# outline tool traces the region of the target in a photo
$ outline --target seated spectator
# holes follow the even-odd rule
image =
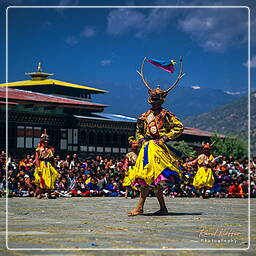
[[[69,187],[67,180],[67,178],[66,177],[62,177],[60,181],[59,182],[58,181],[56,185],[57,189],[57,192],[58,196],[65,197],[71,197],[72,192],[68,189]]]
[[[98,180],[96,178],[92,177],[90,182],[88,183],[87,184],[88,189],[89,189],[91,197],[92,196],[98,196],[99,194]]]
[[[79,196],[122,196],[125,192],[122,183],[124,176],[124,159],[112,157],[91,156],[81,160],[76,153],[72,157],[68,154],[65,158],[57,155],[54,161],[59,173],[56,183],[57,186],[56,191],[62,196],[70,195]],[[233,157],[219,156],[215,158],[216,165],[213,168],[216,174],[215,179],[215,183],[210,192],[211,197],[248,197],[248,174],[250,165],[250,174],[251,180],[250,189],[251,197],[256,197],[256,159],[255,157],[249,162],[248,158],[234,159]],[[34,155],[27,155],[21,159],[13,155],[8,161],[8,166],[6,166],[6,156],[5,152],[0,152],[0,196],[6,196],[6,179],[8,180],[8,197],[17,196],[21,197],[26,196],[33,196],[36,191],[33,174],[35,168]],[[180,183],[175,185],[171,184],[164,185],[164,192],[165,196],[181,197],[197,197],[198,195],[192,184],[194,176],[197,170],[195,166],[187,164],[193,160],[192,158],[183,158],[184,173]],[[154,196],[153,190],[150,190],[150,195]],[[4,173],[8,169],[8,176]]]
[[[105,196],[109,196],[111,197],[116,196],[118,195],[117,191],[117,187],[115,182],[113,178],[112,179],[111,177],[110,182],[106,187],[107,188],[103,190]]]
[[[229,192],[228,193],[229,197],[244,197],[243,189],[242,188],[236,180],[233,186],[232,184],[229,189]]]
[[[71,191],[73,196],[90,196],[90,192],[87,186],[81,176],[79,177],[78,177],[75,183],[74,189]]]
[[[243,181],[240,185],[242,188],[242,190],[245,198],[246,197],[247,199],[248,195],[248,181],[247,180],[243,180]]]

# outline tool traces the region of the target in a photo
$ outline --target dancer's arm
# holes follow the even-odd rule
[[[125,159],[123,168],[127,173],[127,171],[129,167],[129,161],[128,157],[125,157]]]
[[[184,129],[184,127],[180,120],[175,116],[168,112],[165,116],[165,128],[166,132],[160,135],[162,136],[162,137],[165,141],[172,140],[180,136],[182,133]]]
[[[39,167],[40,165],[39,157],[39,153],[40,152],[36,151],[35,161],[36,167]]]

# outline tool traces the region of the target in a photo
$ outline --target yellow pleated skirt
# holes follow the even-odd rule
[[[198,189],[205,187],[206,188],[211,188],[214,184],[214,177],[211,169],[210,168],[200,167],[197,172],[194,178],[193,182],[193,186]]]
[[[129,166],[129,168],[125,175],[125,177],[123,181],[123,186],[131,186],[131,184],[132,186],[131,181],[129,177],[129,173],[133,171],[132,168],[133,170],[134,166]]]
[[[124,180],[124,185],[132,184],[134,186],[138,186],[137,181],[144,181],[138,185],[157,185],[160,181],[165,180],[171,180],[171,177],[181,177],[181,171],[178,166],[176,162],[179,158],[173,151],[169,149],[167,145],[164,144],[160,146],[152,140],[150,140],[143,145],[139,153],[135,166],[129,170],[129,174]]]
[[[34,171],[35,183],[41,188],[43,188],[54,189],[56,180],[58,175],[58,173],[54,167],[52,166],[50,162],[46,161],[40,161],[40,166],[36,168],[35,173]]]

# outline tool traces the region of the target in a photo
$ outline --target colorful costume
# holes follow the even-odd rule
[[[228,194],[234,197],[242,197],[244,196],[244,192],[243,191],[242,186],[237,183],[238,184],[235,184],[231,186],[230,187],[228,192],[230,193]]]
[[[58,173],[52,165],[51,162],[52,161],[54,156],[53,152],[53,148],[49,148],[44,144],[42,136],[48,136],[46,133],[41,136],[41,141],[36,150],[37,158],[38,163],[34,174],[35,179],[35,183],[42,189],[54,189],[56,180],[58,175]]]
[[[211,154],[208,158],[208,156],[204,154],[200,154],[196,160],[198,165],[198,170],[194,178],[193,182],[193,186],[197,189],[206,188],[206,189],[210,189],[214,184],[214,178],[213,173],[211,168],[209,168],[209,163],[213,161],[214,159],[214,158]]]
[[[131,151],[126,154],[126,155],[124,167],[125,171],[125,177],[123,182],[123,186],[131,186],[132,184],[131,179],[130,181],[129,173],[132,172],[133,169],[136,162],[138,156],[137,155],[134,151]]]
[[[123,181],[123,187],[127,187],[125,189],[125,198],[128,198],[129,193],[131,196],[131,198],[135,198],[136,196],[136,190],[138,190],[134,187],[132,187],[132,182],[130,179],[129,174],[134,171],[133,170],[138,156],[138,147],[139,147],[138,143],[134,138],[133,136],[132,136],[128,138],[128,139],[131,146],[130,152],[127,153],[125,159],[123,168],[125,171],[125,177]]]
[[[141,144],[143,144],[139,153],[135,166],[128,176],[130,181],[134,186],[143,185],[156,185],[163,180],[167,180],[174,182],[178,180],[180,176],[180,171],[179,167],[175,162],[179,157],[179,152],[165,143],[177,137],[182,133],[184,128],[181,122],[170,112],[165,109],[161,108],[156,111],[151,109],[140,116],[137,123],[136,138]]]
[[[165,215],[169,213],[165,204],[162,189],[160,185],[162,181],[168,180],[175,183],[179,178],[181,172],[177,163],[179,152],[166,144],[167,142],[177,137],[182,133],[184,128],[181,122],[170,112],[161,107],[169,91],[174,88],[179,81],[184,75],[182,72],[182,58],[180,61],[180,72],[177,79],[169,89],[165,90],[161,90],[160,87],[154,89],[150,88],[144,77],[143,72],[144,64],[147,58],[146,57],[142,63],[140,72],[138,72],[141,77],[144,84],[148,90],[148,103],[153,107],[149,110],[140,116],[137,122],[136,139],[141,146],[135,166],[130,170],[128,178],[133,186],[141,186],[140,197],[137,206],[132,210],[127,213],[131,215],[138,215],[143,214],[143,210],[145,201],[149,192],[149,186],[154,186],[154,192],[158,200],[161,209],[155,214]],[[164,66],[160,63],[161,68]]]

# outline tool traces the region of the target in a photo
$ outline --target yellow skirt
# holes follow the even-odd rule
[[[211,169],[210,168],[206,168],[202,167],[200,168],[199,168],[194,178],[193,182],[193,186],[197,188],[198,189],[205,187],[206,188],[211,188],[214,184],[214,177]]]
[[[129,173],[133,171],[131,170],[135,167],[134,166],[130,166],[128,170],[125,175],[125,177],[123,181],[123,186],[131,186],[131,181],[129,177]]]
[[[181,177],[181,170],[177,167],[179,167],[175,161],[180,158],[173,152],[164,144],[160,146],[151,140],[145,143],[142,147],[139,153],[135,166],[129,170],[129,173],[127,177],[125,177],[124,182],[125,185],[132,184],[133,186],[142,185],[157,185],[160,181],[165,180],[171,180],[171,177]],[[137,184],[139,180],[143,182],[138,184]]]
[[[36,168],[34,175],[35,179],[35,183],[41,188],[43,188],[54,189],[56,180],[58,175],[58,173],[55,169],[51,164],[50,162],[46,161],[40,161],[40,166]]]

